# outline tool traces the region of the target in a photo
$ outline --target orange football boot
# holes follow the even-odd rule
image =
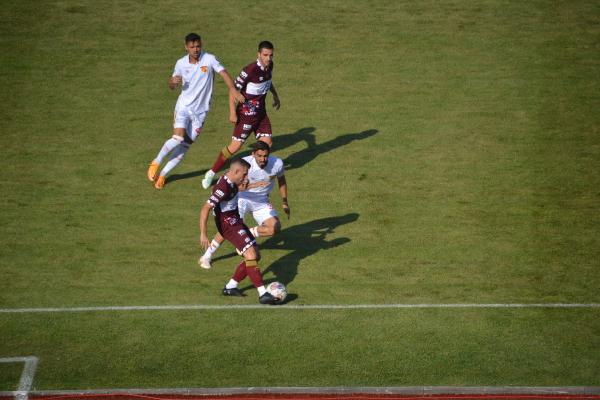
[[[149,166],[147,173],[148,179],[149,181],[154,182],[157,176],[157,174],[159,166],[155,161],[152,161]]]

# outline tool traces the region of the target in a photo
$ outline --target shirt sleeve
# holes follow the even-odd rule
[[[172,76],[183,76],[183,72],[181,68],[180,62],[178,60],[175,65],[174,70],[172,74]]]
[[[215,186],[211,195],[207,201],[207,203],[211,205],[213,207],[215,207],[221,202],[225,195],[224,191],[220,188],[216,186]]]
[[[211,66],[215,73],[220,73],[221,71],[225,70],[225,67],[221,64],[217,58],[213,56],[212,59]]]
[[[276,162],[275,166],[276,168],[276,176],[279,177],[283,176],[285,172],[283,162],[280,158]]]
[[[247,67],[243,69],[237,77],[235,81],[235,86],[238,90],[242,90],[247,84],[250,78],[250,74]]]

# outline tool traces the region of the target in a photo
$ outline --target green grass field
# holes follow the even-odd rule
[[[220,290],[238,263],[230,245],[223,246],[211,271],[198,268],[198,213],[208,194],[199,183],[232,132],[227,119],[226,86],[218,79],[204,132],[172,174],[164,191],[156,191],[145,178],[147,165],[170,135],[173,109],[178,93],[167,90],[166,82],[183,50],[183,37],[192,30],[201,33],[206,51],[215,53],[233,76],[255,57],[257,43],[265,38],[275,43],[275,81],[283,108],[269,111],[274,130],[274,153],[285,160],[292,216],[278,236],[260,241],[265,279],[286,282],[293,304],[600,303],[600,3],[593,1],[359,1],[299,2],[283,0],[257,4],[233,2],[59,1],[4,2],[0,8],[0,125],[3,160],[0,206],[0,309],[38,307],[257,304],[253,289],[245,299],[222,298]],[[0,314],[0,358],[35,355],[40,359],[34,383],[36,389],[148,388],[282,386],[394,386],[445,385],[600,386],[600,309],[270,309]],[[22,365],[0,364],[0,390],[15,390]]]

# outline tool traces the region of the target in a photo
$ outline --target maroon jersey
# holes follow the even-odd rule
[[[228,179],[226,175],[222,175],[213,187],[211,195],[207,201],[213,208],[217,219],[221,221],[229,219],[240,219],[238,211],[237,197],[238,191],[238,187]]]
[[[222,236],[234,245],[239,252],[243,253],[257,242],[239,215],[237,201],[238,187],[228,179],[224,174],[213,187],[212,193],[207,202],[212,205],[215,213],[215,222],[217,229]]]
[[[268,68],[263,67],[258,60],[243,68],[235,81],[236,88],[241,91],[246,100],[245,102],[238,105],[237,112],[239,116],[252,116],[261,115],[266,113],[265,102],[266,95],[271,86],[273,63],[271,62]]]

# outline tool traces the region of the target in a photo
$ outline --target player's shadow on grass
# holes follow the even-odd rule
[[[270,272],[275,276],[265,280],[265,285],[271,282],[278,281],[286,285],[292,282],[298,274],[298,268],[302,260],[311,256],[322,250],[330,249],[348,243],[352,239],[345,237],[339,237],[328,241],[328,235],[334,233],[337,227],[356,221],[360,215],[356,213],[351,213],[341,216],[318,219],[302,224],[292,226],[283,230],[258,246],[263,252],[271,249],[284,250],[291,250],[287,254],[271,263],[263,272],[263,276]],[[299,297],[291,292],[286,302],[292,301]],[[254,286],[247,286],[243,290],[250,289]]]
[[[286,170],[300,168],[320,155],[346,145],[356,140],[362,140],[374,135],[379,131],[376,129],[371,129],[356,133],[350,133],[341,135],[331,140],[318,144],[317,145],[315,133],[316,128],[312,127],[304,127],[292,133],[280,135],[274,135],[273,140],[273,152],[275,156],[279,151],[302,142],[306,143],[306,148],[290,155],[283,160]],[[203,177],[208,168],[184,173],[169,175],[166,180],[167,184],[180,180],[198,177]],[[251,150],[247,147],[235,155],[235,157],[244,157],[251,154]],[[222,173],[228,166],[226,165],[221,172]],[[254,142],[248,141],[248,146]]]
[[[306,142],[307,146],[306,148],[290,155],[283,160],[286,170],[300,168],[320,155],[336,149],[343,146],[347,145],[356,140],[362,140],[374,135],[379,131],[376,129],[371,129],[356,133],[352,133],[344,134],[325,142],[317,144],[315,136],[312,132],[316,129],[312,128],[303,128],[294,133],[285,135],[277,136],[273,146],[275,154],[280,149],[292,146],[301,141]]]
[[[192,171],[187,173],[175,174],[171,175],[166,178],[166,184],[174,182],[178,180],[180,180],[198,177],[204,177],[204,175],[208,169],[204,169],[202,170]]]

